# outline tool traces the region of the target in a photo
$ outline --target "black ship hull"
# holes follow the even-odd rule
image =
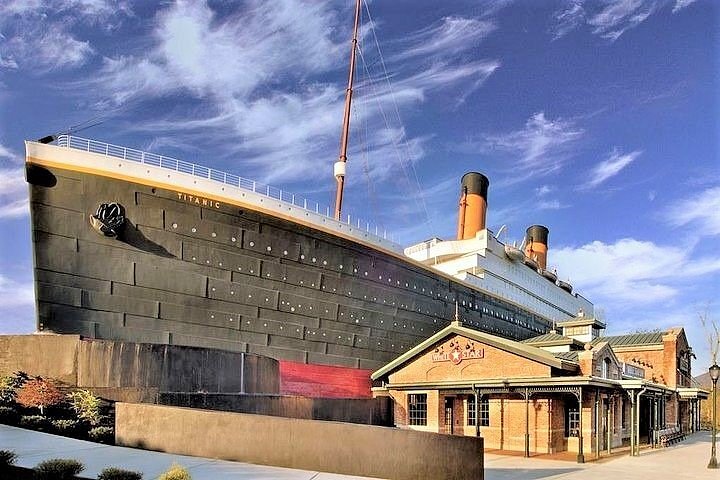
[[[27,179],[29,183],[39,331],[80,334],[92,338],[185,345],[255,353],[290,362],[374,370],[446,326],[454,318],[457,301],[460,316],[469,327],[520,341],[547,331],[549,322],[515,305],[489,295],[395,255],[303,225],[239,206],[206,198],[192,193],[100,174],[36,164],[28,158]],[[90,219],[101,203],[116,202],[124,208],[126,227],[116,238],[102,235],[92,228]]]

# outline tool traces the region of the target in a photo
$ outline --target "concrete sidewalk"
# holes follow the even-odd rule
[[[670,447],[655,449],[642,449],[639,457],[619,456],[581,464],[566,461],[538,458],[528,458],[490,454],[485,454],[485,480],[508,480],[513,479],[536,480],[542,479],[583,480],[674,479],[707,479],[720,480],[720,470],[710,470],[706,468],[710,458],[711,448],[711,436],[709,432],[698,432],[690,436],[684,441]]]
[[[86,468],[82,475],[93,479],[104,467],[113,466],[143,472],[145,480],[152,480],[174,463],[182,465],[190,471],[194,480],[229,479],[326,480],[347,480],[364,478],[350,476],[193,457],[97,444],[8,426],[0,425],[0,449],[14,450],[19,456],[18,465],[32,467],[49,458],[73,458],[83,462]],[[584,464],[544,458],[529,458],[492,454],[485,454],[485,480],[507,480],[514,479],[533,480],[548,479],[581,480],[684,479],[707,479],[720,480],[720,470],[710,470],[706,468],[710,456],[711,442],[710,432],[701,432],[690,436],[683,442],[670,447],[655,450],[647,449],[642,451],[639,457],[621,456]]]

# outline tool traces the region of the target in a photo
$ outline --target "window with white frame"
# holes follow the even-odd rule
[[[480,400],[479,405],[479,426],[489,426],[489,400],[487,396],[483,396]],[[467,425],[472,426],[476,425],[476,421],[478,409],[476,407],[474,396],[469,396],[467,403]]]
[[[408,394],[408,419],[409,425],[417,425],[422,426],[427,425],[427,394]]]

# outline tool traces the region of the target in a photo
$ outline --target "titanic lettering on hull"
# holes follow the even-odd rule
[[[219,209],[221,205],[221,203],[213,200],[188,194],[181,192],[176,192],[179,200],[185,201],[199,206],[208,207]]]

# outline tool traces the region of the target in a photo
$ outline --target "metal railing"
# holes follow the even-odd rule
[[[68,135],[59,135],[57,139],[57,146],[80,150],[171,170],[199,177],[252,192],[262,196],[281,201],[310,212],[335,220],[331,215],[330,206],[323,206],[306,198],[269,185],[264,184],[229,173],[169,157],[152,153],[89,139]],[[388,240],[394,243],[394,236],[385,229],[360,219],[353,217],[349,214],[338,222],[365,232],[380,239]]]

